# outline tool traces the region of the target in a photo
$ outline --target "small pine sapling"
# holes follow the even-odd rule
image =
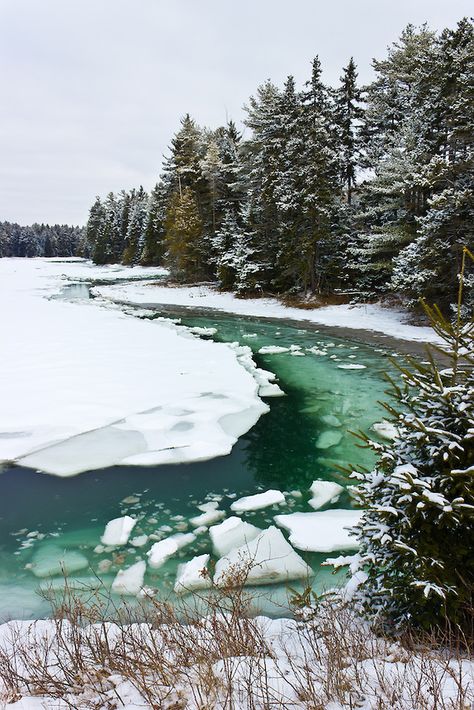
[[[363,582],[356,587],[355,599],[367,615],[382,623],[399,628],[408,623],[426,629],[454,623],[466,631],[472,623],[474,581],[474,320],[462,317],[464,275],[467,257],[474,260],[473,254],[464,247],[456,316],[452,322],[435,306],[422,304],[442,344],[429,347],[426,363],[408,357],[406,367],[394,363],[400,372],[402,386],[391,380],[391,393],[396,402],[395,406],[385,405],[398,430],[398,436],[391,445],[377,443],[362,435],[363,441],[379,455],[378,465],[370,472],[355,472],[351,475],[359,481],[355,489],[357,500],[367,510],[355,530],[360,543],[360,563],[356,573]]]

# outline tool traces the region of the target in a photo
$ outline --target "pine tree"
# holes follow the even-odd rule
[[[472,554],[474,536],[474,320],[463,321],[461,305],[465,269],[464,262],[461,271],[457,311],[454,323],[447,319],[437,307],[424,306],[434,329],[445,343],[440,350],[443,366],[439,368],[432,350],[427,364],[410,359],[407,367],[398,366],[404,386],[400,387],[392,380],[393,392],[397,405],[386,407],[398,426],[398,436],[391,447],[364,439],[380,456],[378,466],[371,472],[353,474],[360,481],[355,493],[366,510],[356,530],[360,543],[357,598],[367,613],[383,622],[394,623],[397,627],[406,623],[416,624],[426,628],[451,622],[463,626],[472,618],[474,582],[474,559]],[[462,259],[474,257],[465,247]]]
[[[335,93],[335,120],[341,148],[341,155],[340,160],[342,180],[346,187],[347,204],[351,205],[353,192],[356,182],[356,175],[361,157],[361,150],[359,134],[364,113],[361,104],[362,100],[361,91],[357,84],[357,73],[355,61],[351,58],[340,79],[340,86]]]
[[[305,187],[303,191],[304,215],[300,231],[299,253],[301,262],[301,277],[303,290],[318,294],[325,289],[334,276],[334,256],[336,249],[334,223],[340,189],[340,166],[338,160],[337,142],[334,131],[334,113],[329,93],[321,79],[321,66],[318,56],[313,60],[311,80],[307,84],[308,88],[303,97],[303,118],[305,125],[305,148],[303,159],[302,177]]]
[[[165,222],[167,253],[167,263],[176,278],[183,281],[192,281],[202,277],[203,246],[202,242],[203,232],[203,227],[195,195],[190,187],[186,187],[180,191],[174,193],[169,204]]]
[[[93,262],[97,264],[102,264],[106,263],[107,246],[105,239],[105,212],[104,207],[99,197],[97,197],[90,210],[89,217],[86,227],[86,241],[91,245]]]
[[[141,265],[160,265],[163,261],[165,250],[165,230],[166,208],[166,191],[163,183],[158,183],[152,191],[148,202],[144,238],[144,246],[140,261]]]
[[[145,237],[145,225],[146,223],[148,196],[141,186],[132,197],[125,243],[125,247],[122,259],[123,263],[127,265],[139,263],[141,257],[144,245]]]
[[[464,243],[474,244],[474,31],[472,22],[465,19],[460,22],[456,30],[445,30],[438,43],[438,51],[431,69],[436,80],[433,90],[435,94],[434,101],[430,101],[424,114],[431,116],[431,140],[435,151],[419,170],[419,179],[426,194],[426,209],[418,218],[418,232],[415,239],[395,259],[392,288],[413,299],[421,297],[436,298],[445,311],[456,298],[457,282],[456,275],[459,270]]]

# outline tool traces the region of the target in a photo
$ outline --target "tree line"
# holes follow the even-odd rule
[[[245,107],[245,139],[232,121],[215,129],[200,126],[187,114],[173,138],[158,183],[149,195],[141,188],[95,199],[86,228],[86,249],[96,263],[165,264],[179,281],[215,280],[220,287],[244,294],[267,292],[303,295],[355,292],[365,298],[396,294],[410,303],[422,296],[446,306],[455,300],[462,247],[474,245],[474,34],[472,21],[464,17],[455,28],[436,33],[425,27],[408,26],[382,59],[373,61],[375,77],[370,86],[359,86],[356,64],[350,59],[336,88],[325,85],[318,56],[314,59],[308,79],[299,90],[290,75],[282,88],[268,80],[260,86]],[[466,290],[474,285],[472,272],[466,275]]]
[[[0,222],[0,257],[42,257],[73,256],[81,250],[81,245],[84,235],[84,228],[75,226],[35,224],[27,226],[6,222]]]

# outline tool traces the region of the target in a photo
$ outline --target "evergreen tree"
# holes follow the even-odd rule
[[[460,266],[463,244],[474,244],[474,32],[472,22],[465,19],[460,22],[456,30],[445,31],[439,40],[436,60],[431,67],[436,80],[434,90],[436,94],[434,102],[430,102],[427,112],[436,117],[432,122],[431,136],[437,152],[419,170],[419,179],[426,194],[426,210],[418,218],[418,232],[415,238],[396,258],[391,286],[410,298],[436,297],[445,310],[455,300],[457,285],[456,275]]]
[[[142,265],[158,265],[162,263],[165,251],[165,230],[166,208],[166,191],[162,183],[158,183],[152,191],[148,203],[145,228],[144,241],[144,246],[140,261]]]
[[[141,186],[139,189],[132,197],[125,243],[125,247],[122,260],[124,264],[135,264],[139,262],[142,254],[145,240],[145,226],[146,222],[148,197]]]
[[[334,267],[335,257],[337,253],[336,234],[334,227],[336,207],[340,191],[340,166],[338,160],[337,143],[334,130],[334,113],[329,94],[321,79],[321,66],[318,56],[313,60],[311,80],[307,84],[308,88],[303,97],[303,117],[305,129],[305,148],[302,167],[304,212],[303,223],[300,230],[300,242],[298,251],[301,263],[301,279],[303,291],[320,292],[327,288],[337,271]]]
[[[179,191],[174,192],[167,211],[165,226],[166,234],[165,238],[167,247],[167,263],[175,277],[184,281],[192,281],[202,277],[203,244],[202,246],[203,227],[199,212],[197,201],[191,187],[186,187]]]
[[[441,352],[449,367],[439,367],[431,351],[427,365],[410,359],[407,367],[399,367],[405,387],[400,388],[392,381],[397,407],[386,406],[398,426],[398,435],[391,447],[366,440],[380,456],[378,466],[371,472],[354,474],[360,482],[356,490],[357,497],[366,510],[356,530],[360,543],[357,599],[368,614],[380,620],[398,625],[410,622],[427,628],[448,622],[463,625],[472,617],[474,581],[474,478],[474,320],[463,322],[461,306],[464,265],[461,272],[458,306],[454,323],[443,316],[439,308],[424,306],[435,331],[444,342]],[[464,258],[474,256],[464,248]]]
[[[86,240],[91,246],[93,262],[97,264],[102,264],[106,263],[107,257],[107,245],[105,239],[105,212],[104,207],[99,197],[97,197],[90,210],[89,217],[86,227]]]
[[[361,91],[357,84],[357,71],[353,58],[351,58],[340,79],[340,86],[335,93],[335,116],[336,128],[339,138],[341,154],[340,159],[342,181],[346,188],[347,203],[351,205],[353,191],[355,186],[357,169],[360,163],[361,155],[359,132],[364,114],[361,104],[362,100]]]

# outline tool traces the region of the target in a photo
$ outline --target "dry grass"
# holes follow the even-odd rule
[[[235,580],[228,587],[212,590],[206,597],[194,594],[178,607],[149,598],[139,604],[115,606],[106,592],[89,598],[67,588],[54,602],[53,622],[28,625],[12,622],[0,642],[0,676],[7,703],[25,696],[46,696],[57,700],[65,708],[118,708],[126,706],[133,694],[147,707],[160,710],[192,708],[196,710],[253,710],[371,708],[378,710],[468,710],[474,698],[474,680],[468,658],[473,658],[465,639],[451,629],[442,636],[409,635],[397,641],[375,634],[349,607],[335,600],[319,603],[308,617],[269,622],[249,617],[251,598]]]

